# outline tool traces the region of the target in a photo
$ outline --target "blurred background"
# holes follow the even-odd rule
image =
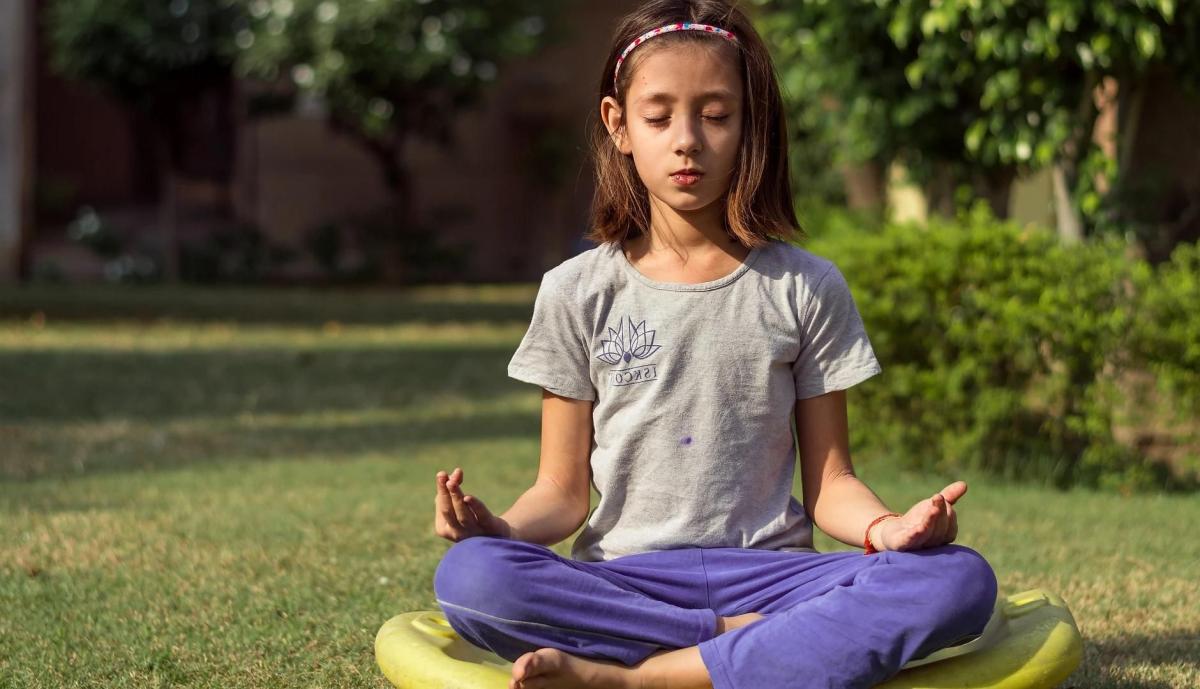
[[[393,613],[433,605],[429,577],[448,543],[430,534],[434,472],[464,466],[465,487],[500,512],[534,479],[538,449],[539,392],[506,378],[504,366],[525,331],[541,273],[582,250],[593,186],[586,142],[610,35],[632,0],[5,0],[0,3],[0,601],[0,677],[22,685],[384,686],[369,651],[373,630]],[[1200,2],[1171,0],[754,0],[741,3],[772,50],[786,101],[795,205],[811,251],[834,260],[848,279],[884,372],[849,392],[855,466],[893,507],[907,506],[953,479],[970,477],[959,539],[989,557],[1006,593],[1041,585],[1065,595],[1089,641],[1078,687],[1176,687],[1200,684],[1200,620],[1192,593],[1200,568],[1200,540],[1177,537],[1200,514],[1200,58]],[[817,534],[821,550],[848,547]]]
[[[9,293],[8,314],[69,314],[128,311],[138,299],[178,305],[161,290],[105,292],[104,285],[360,288],[527,282],[582,249],[593,182],[585,143],[606,46],[614,22],[636,2],[408,0],[341,2],[334,0],[18,0],[0,8],[0,280],[28,288]],[[1200,211],[1200,5],[1164,0],[1130,2],[743,2],[772,49],[787,102],[796,208],[814,249],[843,264],[892,373],[887,395],[866,404],[898,425],[887,446],[920,448],[953,409],[972,433],[950,432],[942,463],[1008,465],[1011,452],[1062,456],[1038,470],[1063,486],[1125,472],[1115,485],[1160,485],[1197,467],[1195,438],[1154,421],[1121,419],[1115,405],[1157,381],[1167,411],[1195,411],[1198,322],[1193,304]],[[939,417],[915,423],[914,394]],[[1035,233],[1034,242],[1009,241],[1005,232]],[[1029,397],[1058,401],[1031,412]],[[86,301],[119,294],[107,307]],[[1039,379],[1057,387],[1032,393]],[[1153,407],[1139,396],[1130,410]]]
[[[13,0],[3,10],[0,271],[6,282],[116,280],[304,282],[359,281],[505,281],[527,279],[579,250],[592,186],[583,139],[611,26],[634,2],[340,2],[320,0],[59,0]],[[996,216],[1053,227],[1066,240],[1108,232],[1136,239],[1143,254],[1158,263],[1178,244],[1200,238],[1200,109],[1194,96],[1198,65],[1195,3],[1143,2],[966,3],[745,3],[772,46],[788,100],[797,202],[865,210],[899,219],[945,216],[982,199]],[[806,217],[811,234],[825,229],[816,214]]]

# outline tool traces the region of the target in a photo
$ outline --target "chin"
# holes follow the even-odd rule
[[[682,190],[670,189],[668,195],[654,194],[655,198],[675,210],[682,212],[689,212],[701,210],[715,203],[719,199],[715,198],[698,197],[691,193]]]

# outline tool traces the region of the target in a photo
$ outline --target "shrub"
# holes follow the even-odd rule
[[[1200,244],[1184,243],[1174,248],[1168,261],[1160,265],[1155,273],[1141,285],[1142,296],[1138,313],[1134,321],[1133,355],[1146,363],[1155,375],[1161,389],[1179,402],[1178,411],[1194,419],[1200,412],[1200,305]]]
[[[1190,470],[1197,474],[1195,480],[1200,483],[1200,376],[1200,247],[1194,242],[1176,245],[1167,261],[1159,265],[1153,275],[1147,276],[1139,291],[1141,295],[1131,335],[1131,354],[1150,375],[1151,384],[1137,387],[1132,392],[1131,409],[1150,422],[1147,434],[1137,439],[1138,443],[1163,447],[1179,461],[1181,470]],[[1146,398],[1151,393],[1155,399]]]
[[[1115,442],[1111,428],[1118,373],[1138,363],[1129,342],[1137,313],[1138,286],[1149,283],[1150,266],[1130,256],[1121,240],[1105,237],[1065,246],[1050,230],[998,221],[978,206],[957,221],[932,219],[927,226],[888,223],[880,232],[822,235],[806,248],[836,262],[854,288],[857,303],[885,374],[864,385],[855,398],[868,431],[858,438],[870,449],[887,453],[908,467],[946,471],[966,467],[1063,488],[1074,485],[1143,489],[1170,483],[1169,473]],[[1161,349],[1184,346],[1185,333],[1159,342]],[[1182,305],[1173,292],[1160,303]]]

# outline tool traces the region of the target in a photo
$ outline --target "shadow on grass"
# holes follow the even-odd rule
[[[409,407],[418,404],[428,395],[460,392],[482,401],[508,391],[496,383],[506,379],[506,366],[514,347],[397,347],[393,349],[344,347],[307,350],[251,349],[232,348],[157,352],[130,352],[85,350],[0,352],[0,377],[6,392],[0,399],[0,424],[129,420],[154,421],[232,416],[242,412],[290,414],[319,411]]]
[[[385,452],[402,455],[406,446],[455,440],[537,436],[538,415],[495,409],[496,399],[526,390],[533,399],[537,388],[507,379],[506,369],[513,347],[404,347],[394,349],[342,348],[313,350],[229,349],[160,352],[46,351],[0,353],[0,377],[8,394],[0,396],[0,480],[24,480],[56,476],[68,477],[101,472],[169,469],[201,463],[271,459]]]
[[[411,455],[442,443],[536,437],[540,422],[535,414],[513,412],[488,414],[473,413],[469,417],[374,423],[325,425],[316,423],[297,428],[237,428],[225,430],[172,432],[146,437],[125,437],[88,448],[82,453],[38,453],[36,460],[26,456],[14,463],[0,462],[0,482],[14,483],[47,478],[64,478],[125,472],[161,472],[201,465],[208,467],[266,461],[336,460],[340,457],[356,457],[365,454],[386,454],[403,463]],[[23,504],[26,509],[61,509],[62,505],[45,505],[41,508]]]
[[[371,324],[473,322],[501,323],[530,321],[537,284],[477,286],[458,285],[362,290],[285,288],[226,288],[109,286],[35,286],[0,290],[0,319],[26,320],[36,315],[49,321],[169,320],[183,322],[213,322],[250,323],[262,325],[317,324],[333,321],[350,324]]]

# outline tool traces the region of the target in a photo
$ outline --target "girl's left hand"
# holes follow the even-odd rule
[[[957,517],[952,505],[967,492],[967,484],[963,481],[955,481],[928,499],[920,501],[901,517],[886,519],[876,526],[872,535],[872,542],[878,550],[913,550],[936,547],[954,541],[957,535]]]

